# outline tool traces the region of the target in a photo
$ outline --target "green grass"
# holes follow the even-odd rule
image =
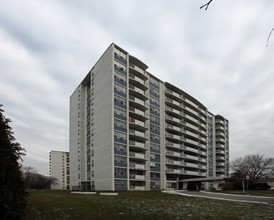
[[[72,194],[68,191],[39,191],[29,191],[28,203],[25,220],[42,219],[71,219],[75,220],[96,219],[181,219],[274,219],[274,206],[270,205],[225,201],[209,199],[197,198],[166,194],[159,192],[119,192],[119,196],[100,196],[99,193],[92,195]]]
[[[248,190],[247,192],[246,190],[244,195],[258,196],[273,197],[274,197],[274,190]],[[243,191],[241,190],[233,190],[229,191],[213,191],[219,193],[223,193],[234,194],[243,195]]]

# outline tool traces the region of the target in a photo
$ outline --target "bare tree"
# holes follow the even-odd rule
[[[53,177],[50,177],[42,175],[37,172],[35,168],[27,166],[22,168],[23,178],[25,185],[26,188],[29,189],[50,189],[51,185],[52,183],[53,185],[57,183],[57,179]]]
[[[201,9],[205,7],[205,9],[206,11],[208,7],[213,0],[209,0],[206,4],[203,5],[199,8]]]
[[[236,177],[240,179],[246,179],[247,176],[250,182],[251,183],[256,183],[261,179],[273,175],[274,170],[273,168],[272,159],[270,158],[265,158],[264,155],[256,154],[254,155],[247,155],[244,157],[238,158],[231,162],[231,169],[234,173],[234,177]]]
[[[210,4],[213,0],[209,0],[208,2],[200,7],[200,9],[201,9],[205,8],[203,9],[207,10]],[[268,36],[267,41],[266,48],[269,44],[270,37],[274,29],[274,27],[273,27],[270,32]]]

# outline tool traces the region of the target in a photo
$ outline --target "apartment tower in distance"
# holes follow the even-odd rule
[[[196,99],[179,88],[167,82],[162,81],[147,71],[148,66],[137,58],[115,44],[111,44],[73,93],[70,98],[70,185],[72,190],[81,190],[85,191],[94,190],[153,190],[184,189],[194,187],[199,183],[206,188],[212,186],[217,187],[219,182],[229,174],[229,125],[228,120],[221,116],[210,113],[206,107]]]
[[[69,174],[70,176],[69,165],[69,152],[56,151],[53,151],[49,152],[49,172],[50,176],[56,178],[57,180],[56,184],[52,184],[51,187],[51,189],[69,189],[70,187],[70,179]]]

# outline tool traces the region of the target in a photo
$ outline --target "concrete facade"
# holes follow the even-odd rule
[[[57,184],[55,184],[51,185],[51,189],[69,189],[70,187],[70,177],[69,164],[70,166],[69,159],[69,152],[56,151],[53,151],[49,152],[49,172],[50,176],[56,178],[57,180]]]
[[[144,190],[183,189],[183,179],[225,177],[229,172],[229,121],[222,116],[210,113],[206,107],[197,100],[179,88],[167,82],[162,81],[147,71],[147,65],[115,44],[111,44],[70,97],[70,155],[71,189],[87,191],[94,190]],[[205,183],[204,187],[210,187],[210,183]]]

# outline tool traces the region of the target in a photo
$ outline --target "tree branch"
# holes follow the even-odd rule
[[[268,46],[270,37],[274,29],[274,27],[273,27],[268,36],[266,47]]]
[[[206,11],[209,5],[213,0],[210,0],[209,2],[200,7],[200,9],[204,8],[204,6]]]

